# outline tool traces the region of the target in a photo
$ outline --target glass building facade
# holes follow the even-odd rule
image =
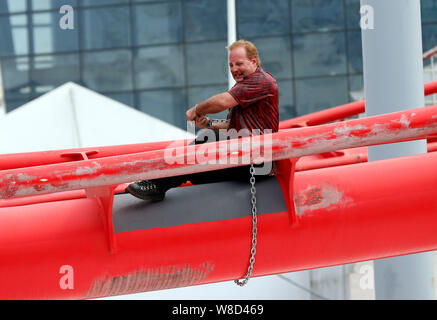
[[[77,83],[185,129],[185,109],[215,94],[227,90],[228,84],[227,49],[227,15],[226,0],[0,0],[0,58],[7,109],[9,111],[69,81]],[[282,120],[346,103],[352,100],[350,92],[363,87],[362,70],[359,0],[236,0],[237,37],[253,41],[259,50],[263,68],[276,76],[280,90],[280,116]],[[422,0],[423,50],[437,45],[437,0]],[[59,21],[66,14],[59,11],[64,4],[73,7],[74,29],[62,29]],[[226,114],[215,116],[221,118]]]

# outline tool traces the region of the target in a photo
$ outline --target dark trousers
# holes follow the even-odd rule
[[[250,183],[248,182],[251,176],[250,171],[250,165],[215,170],[171,177],[157,179],[153,180],[157,185],[167,188],[177,187],[189,181],[194,185],[201,184],[236,180]],[[195,144],[196,145],[221,140],[230,139],[226,136],[219,136],[218,130],[214,132],[216,136],[214,141],[208,141],[208,135],[204,134],[206,131],[201,130],[195,140],[189,144],[191,145]],[[269,173],[264,175],[256,175],[256,181],[264,180],[269,177]],[[254,165],[255,168],[264,166],[264,163]]]

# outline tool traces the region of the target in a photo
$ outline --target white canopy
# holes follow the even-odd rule
[[[92,147],[182,139],[192,137],[184,130],[88,89],[74,83],[69,82],[34,100],[29,102],[0,118],[0,153],[14,153],[51,150],[86,147]]]

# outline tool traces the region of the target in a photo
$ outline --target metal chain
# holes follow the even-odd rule
[[[250,168],[250,172],[251,176],[250,181],[251,186],[250,190],[251,194],[252,212],[252,222],[253,226],[252,231],[252,242],[251,257],[249,261],[249,265],[248,270],[246,277],[242,280],[236,280],[234,281],[237,285],[242,286],[246,285],[252,273],[253,268],[255,261],[256,248],[257,240],[257,217],[256,196],[255,179],[254,172],[255,174],[255,169],[252,164]]]

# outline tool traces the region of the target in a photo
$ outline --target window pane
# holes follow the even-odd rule
[[[135,65],[135,70],[136,88],[141,88],[141,89],[161,87],[184,86],[184,69],[183,50],[182,46],[173,45],[171,46],[165,46],[142,48],[137,50],[134,61]]]
[[[27,10],[27,5],[26,0],[4,0],[0,1],[0,13],[8,13],[23,12]]]
[[[81,5],[84,6],[97,6],[111,4],[124,4],[129,2],[129,0],[81,0]],[[40,0],[35,0],[38,1]]]
[[[280,121],[290,119],[296,117],[296,112],[294,107],[293,92],[293,85],[291,80],[277,80],[278,85],[279,95],[279,111]]]
[[[334,75],[344,73],[346,72],[345,34],[343,32],[339,33],[310,34],[302,36],[294,36],[294,45],[295,73],[297,77],[328,75]]]
[[[83,49],[96,49],[127,46],[130,46],[129,25],[129,11],[128,7],[113,7],[109,8],[88,9],[82,10],[80,15],[81,27],[80,29]]]
[[[113,51],[83,53],[83,81],[88,88],[98,91],[108,91],[131,90],[132,86],[131,56],[131,52],[127,50],[117,50]]]
[[[434,0],[422,0],[421,2],[422,22],[437,22],[437,2]]]
[[[57,9],[58,14],[59,13],[59,9],[64,5],[69,5],[73,7],[77,6],[77,1],[75,0],[32,0],[32,9],[35,10],[46,10]]]
[[[259,0],[255,1],[251,0],[237,0],[237,17],[238,33],[239,37],[247,38],[248,37],[259,37],[267,35],[280,35],[289,33],[289,11],[288,0]]]
[[[322,31],[344,29],[344,25],[343,0],[315,0],[311,1],[305,0],[295,0],[291,2],[292,4],[291,12],[292,14],[293,32]]]
[[[53,55],[37,56],[33,58],[33,67],[31,75],[31,81],[33,89],[32,96],[38,96],[51,90],[70,81],[78,83],[80,81],[79,56],[75,54],[65,54],[61,55]]]
[[[170,2],[172,3],[155,4],[151,4],[134,6],[135,24],[136,31],[135,34],[135,45],[141,45],[162,43],[181,42],[182,40],[182,19],[181,6],[179,2]]]
[[[122,93],[104,94],[107,97],[122,103],[129,106],[133,107],[133,94],[130,92],[125,92],[127,93]]]
[[[203,101],[213,96],[223,92],[228,91],[228,89],[227,85],[220,85],[216,86],[193,87],[189,88],[188,97],[188,107],[194,106],[194,105]]]
[[[281,37],[279,38],[271,38],[257,39],[253,40],[253,42],[257,48],[259,54],[263,69],[268,72],[272,74],[276,78],[292,78],[291,50],[291,42],[289,37]]]
[[[6,104],[7,113],[8,112],[9,112],[20,107],[29,101],[27,100],[8,100]]]
[[[186,106],[184,89],[171,89],[167,90],[146,91],[138,93],[139,102],[138,109],[152,116],[184,129],[186,128],[186,119],[185,114],[186,110]]]
[[[59,23],[60,15],[56,12],[44,12],[42,13],[36,13],[32,15],[33,27],[33,44],[34,48],[33,52],[36,54],[57,52],[74,51],[78,49],[78,35],[77,28],[70,30],[65,30],[59,27]],[[73,25],[77,26],[77,21],[75,21]]]
[[[348,56],[349,68],[349,72],[354,73],[359,73],[363,72],[362,52],[362,48],[361,31],[352,31],[347,33],[348,39]]]
[[[4,87],[6,100],[13,99],[28,99],[30,95],[29,78],[29,59],[26,57],[19,58],[12,58],[2,59],[1,64],[3,79],[3,85]]]
[[[346,7],[347,13],[346,11],[347,19],[347,27],[353,29],[359,29],[360,27],[360,21],[361,17],[360,10],[360,0],[346,0]]]
[[[130,0],[134,3],[147,2],[152,2],[169,1],[167,0]],[[87,0],[90,1],[94,1],[92,0]]]
[[[430,25],[424,25],[422,28],[423,50],[424,52],[431,49],[437,45],[437,24],[434,24]]]
[[[319,111],[344,104],[348,102],[347,81],[347,77],[327,77],[329,78],[297,80],[296,83],[297,112],[298,116]]]
[[[214,0],[191,0],[184,2],[185,39],[186,41],[209,40],[218,40],[227,38],[227,13],[226,2]]]
[[[362,74],[360,75],[350,76],[349,79],[349,89],[350,87],[349,95],[350,101],[356,101],[364,99],[364,89],[363,76]]]
[[[23,14],[1,17],[0,18],[0,29],[2,33],[0,39],[0,55],[5,56],[24,55],[29,53],[28,36],[28,31],[27,27],[28,23],[27,16]]]
[[[189,87],[188,94],[188,104],[186,107],[187,109],[213,96],[214,95],[227,91],[228,89],[227,85],[221,85],[217,86],[197,87]],[[216,114],[207,115],[212,119],[226,119],[228,114],[228,110],[226,110]]]
[[[227,83],[227,76],[228,68],[226,42],[221,41],[219,42],[203,43],[191,44],[186,46],[187,63],[188,83],[191,85],[197,85],[212,84]]]

